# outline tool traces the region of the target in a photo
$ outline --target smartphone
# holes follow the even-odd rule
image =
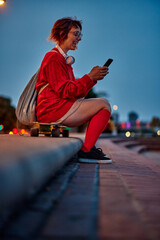
[[[109,58],[104,65],[104,66],[109,67],[110,64],[112,63],[113,59]]]

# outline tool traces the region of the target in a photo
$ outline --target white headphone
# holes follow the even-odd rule
[[[64,52],[57,43],[56,47],[63,56],[65,59],[67,64],[70,65],[74,64],[75,60],[76,59],[72,56],[69,56],[66,54]]]

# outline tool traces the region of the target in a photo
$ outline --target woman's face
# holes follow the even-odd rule
[[[67,39],[62,43],[63,47],[66,50],[64,51],[75,50],[78,48],[78,43],[81,39],[81,32],[79,27],[72,27],[68,34]]]

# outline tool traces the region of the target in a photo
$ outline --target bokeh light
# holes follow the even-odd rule
[[[124,129],[126,127],[126,123],[125,122],[121,122],[121,128]]]
[[[0,0],[0,5],[3,5],[5,2],[5,0]]]
[[[117,105],[113,105],[113,110],[116,110],[114,111],[118,110],[118,106]]]
[[[4,129],[4,125],[1,124],[0,127],[0,131]]]
[[[129,122],[126,123],[126,128],[129,129],[131,128],[131,123]]]
[[[125,133],[126,137],[130,137],[131,135],[130,131],[128,131]]]
[[[15,128],[11,131],[13,131],[13,134],[18,134],[18,130],[19,129]]]
[[[28,133],[25,129],[21,129],[20,132],[20,134],[28,134]]]

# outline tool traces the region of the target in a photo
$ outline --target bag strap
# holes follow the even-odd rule
[[[50,84],[48,82],[46,85],[42,86],[43,87],[39,90],[38,95]]]

